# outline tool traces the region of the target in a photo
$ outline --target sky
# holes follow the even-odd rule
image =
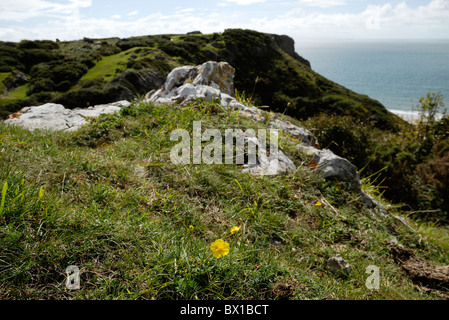
[[[126,0],[0,0],[0,40],[17,42],[24,39],[75,40],[85,37],[96,38],[118,37],[122,38],[134,36],[170,33],[186,33],[192,31],[200,31],[204,33],[222,32],[228,28],[250,29],[263,32],[289,35],[296,40],[382,39],[449,39],[449,0],[297,0],[293,1],[275,0],[191,0],[187,1],[173,0],[144,1]]]

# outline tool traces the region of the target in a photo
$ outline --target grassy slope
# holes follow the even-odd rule
[[[202,128],[257,128],[263,125],[224,112],[212,104],[198,102],[187,107],[175,108],[135,102],[126,114],[104,116],[77,132],[28,131],[0,124],[0,189],[7,182],[5,205],[0,215],[0,299],[38,299],[45,298],[72,299],[281,299],[433,299],[437,297],[414,289],[413,283],[393,260],[386,242],[393,234],[402,243],[413,248],[418,255],[440,264],[448,264],[448,234],[446,229],[410,223],[419,233],[414,232],[390,217],[376,218],[361,206],[356,194],[346,192],[338,184],[324,181],[307,166],[308,157],[297,151],[288,136],[281,135],[281,147],[299,167],[295,173],[274,177],[258,177],[241,173],[241,167],[234,165],[174,165],[169,162],[170,149],[177,143],[169,140],[169,133],[176,128],[183,128],[191,132],[193,120],[202,120]],[[354,268],[348,279],[333,276],[326,267],[326,260],[339,252]],[[65,267],[76,264],[81,270],[81,290],[65,289]],[[380,266],[381,290],[368,290],[365,286],[365,268],[370,265]],[[209,248],[212,242],[220,238],[230,242],[230,254],[219,259],[213,257]],[[234,226],[242,226],[234,236],[229,230]]]
[[[96,65],[88,70],[88,72],[79,80],[79,84],[85,81],[94,79],[101,78],[106,81],[111,79],[116,73],[120,73],[126,70],[126,65],[129,56],[133,54],[138,48],[133,48],[113,55],[102,57],[102,59],[96,63]]]

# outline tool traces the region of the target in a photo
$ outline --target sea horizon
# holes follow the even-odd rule
[[[419,39],[371,40],[363,39],[327,40],[301,40],[295,39],[295,49],[298,54],[309,61],[313,70],[332,81],[360,94],[364,94],[381,103],[390,111],[403,117],[415,120],[418,116],[418,111],[419,98],[429,93],[441,93],[446,104],[449,98],[449,39]],[[441,114],[447,107],[443,107],[439,110]]]

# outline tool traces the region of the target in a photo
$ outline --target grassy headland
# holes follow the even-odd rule
[[[281,149],[294,161],[299,169],[287,175],[261,177],[243,173],[239,165],[174,165],[169,160],[170,150],[176,142],[170,141],[169,133],[177,127],[192,132],[192,121],[201,121],[203,128],[258,128],[264,125],[245,118],[233,117],[213,103],[196,102],[183,108],[136,102],[119,114],[101,116],[76,132],[29,131],[0,123],[0,190],[3,188],[0,215],[0,297],[4,299],[441,299],[438,291],[423,292],[393,260],[388,243],[393,237],[420,256],[435,264],[448,264],[448,228],[411,220],[394,206],[391,212],[406,219],[414,231],[392,215],[375,216],[361,204],[357,194],[345,190],[343,186],[323,179],[307,165],[311,160],[294,146],[299,142],[281,134]],[[339,252],[351,265],[353,270],[348,277],[335,276],[326,267],[326,260]],[[80,268],[81,289],[67,290],[65,268],[74,264]],[[369,264],[380,267],[380,290],[370,290],[365,285]],[[221,238],[230,244],[229,254],[219,258],[213,257],[210,245]],[[368,179],[364,180],[364,190],[377,196]],[[230,230],[236,226],[241,228],[233,234]]]

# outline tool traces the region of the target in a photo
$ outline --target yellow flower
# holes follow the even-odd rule
[[[214,242],[211,245],[210,249],[212,250],[214,257],[219,258],[229,253],[229,243],[228,243],[221,239],[219,239]]]
[[[231,234],[235,234],[238,230],[239,232],[240,227],[241,226],[235,226],[231,228]]]
[[[193,225],[189,225],[189,228],[192,232],[194,228],[194,226]]]
[[[322,205],[321,202],[317,201],[315,205],[316,206],[321,206]]]

